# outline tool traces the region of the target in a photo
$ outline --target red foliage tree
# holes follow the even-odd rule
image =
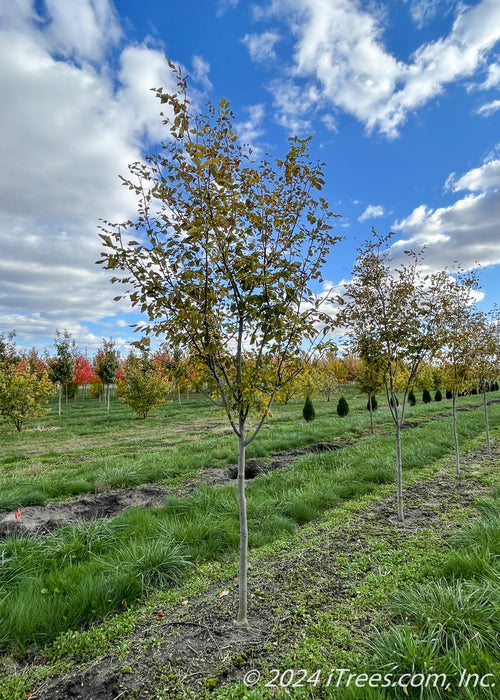
[[[80,355],[76,358],[75,365],[75,376],[74,381],[78,386],[83,386],[99,380],[89,360],[84,355]]]

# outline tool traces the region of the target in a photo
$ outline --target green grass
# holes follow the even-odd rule
[[[0,646],[24,652],[31,646],[43,646],[65,631],[82,627],[112,611],[120,610],[152,589],[176,582],[187,564],[214,560],[236,552],[239,540],[238,512],[235,486],[219,487],[203,486],[188,497],[170,496],[162,509],[132,508],[112,520],[65,526],[50,536],[7,539],[3,544],[3,561],[0,571],[2,598],[0,605]],[[383,434],[363,438],[341,450],[303,457],[287,468],[260,476],[248,484],[247,496],[251,548],[264,545],[349,499],[356,499],[394,480],[394,440],[392,436]],[[403,438],[405,472],[425,467],[451,451],[448,418],[423,422],[420,428],[404,431]],[[482,432],[482,411],[471,411],[460,416],[460,429],[466,437]],[[336,430],[340,421],[350,431],[366,417],[360,414],[349,424],[339,419],[333,424]],[[301,421],[284,421],[285,426],[299,430]],[[491,406],[491,415],[500,415],[500,405]],[[318,439],[309,429],[305,439]]]
[[[356,696],[364,699],[408,698],[435,699],[454,697],[476,700],[481,698],[494,700],[498,696],[496,687],[481,687],[473,674],[468,685],[459,685],[462,673],[475,674],[490,685],[500,676],[500,598],[498,553],[500,537],[500,498],[483,506],[481,518],[471,526],[449,539],[450,550],[443,563],[444,578],[437,578],[413,588],[405,588],[394,596],[388,606],[395,623],[390,631],[383,630],[364,644],[370,656],[369,672],[381,671],[393,673],[395,677],[405,674],[446,674],[451,690],[440,686],[384,690],[380,689]]]
[[[22,653],[33,646],[42,647],[63,633],[83,627],[113,611],[119,611],[153,589],[175,584],[187,566],[235,554],[239,542],[238,513],[234,486],[214,489],[205,485],[189,497],[170,496],[163,509],[131,509],[114,519],[65,526],[48,537],[9,538],[2,543],[0,574],[0,646]],[[0,435],[4,455],[0,463],[0,507],[7,510],[100,489],[142,484],[158,479],[174,485],[208,467],[236,461],[236,441],[225,421],[201,396],[179,404],[172,403],[158,410],[148,421],[136,421],[126,408],[116,402],[109,415],[103,406],[90,400],[68,403],[60,418],[50,414],[34,429],[17,435],[3,425]],[[350,440],[358,442],[341,450],[301,458],[292,467],[260,476],[248,485],[248,511],[251,547],[264,546],[348,499],[355,499],[394,479],[394,441],[389,411],[376,411],[377,435],[368,437],[369,418],[365,399],[348,392],[351,411],[346,419],[336,417],[335,403],[317,402],[317,420],[307,425],[301,418],[302,401],[275,407],[273,416],[265,425],[259,437],[248,449],[248,457],[265,457],[273,452],[323,441]],[[452,450],[449,418],[429,419],[443,413],[443,403],[409,409],[408,419],[423,421],[421,427],[403,432],[404,470],[426,467]],[[458,425],[462,441],[482,431],[482,411],[461,412]],[[500,416],[500,406],[490,406],[491,416]],[[469,399],[461,399],[464,409],[475,404]],[[474,562],[469,566],[480,571],[483,564]],[[490,570],[499,573],[492,562],[488,563]]]
[[[237,462],[237,442],[224,415],[202,396],[191,396],[180,404],[175,400],[157,410],[145,421],[136,420],[132,411],[117,401],[113,402],[109,414],[103,404],[90,398],[72,401],[63,406],[63,415],[58,417],[55,403],[51,414],[31,423],[20,435],[7,424],[0,425],[0,513],[29,505],[43,505],[50,501],[88,492],[160,481],[175,487],[201,470]],[[351,408],[349,416],[340,420],[336,413],[336,401],[316,400],[316,420],[308,424],[302,418],[302,399],[297,399],[286,405],[274,405],[272,417],[264,425],[258,437],[247,449],[247,458],[265,458],[271,453],[321,442],[353,441],[369,432],[369,418],[365,399],[347,387],[345,391]],[[407,420],[427,421],[450,410],[450,402],[433,403],[426,406],[419,404],[407,411]],[[375,414],[376,433],[392,436],[393,426],[388,410],[382,406]],[[465,408],[479,405],[477,397],[459,398],[459,407]],[[462,435],[466,437],[466,413],[459,413]]]
[[[46,537],[9,538],[2,543],[2,565],[0,569],[0,588],[2,595],[0,606],[0,645],[14,647],[21,653],[35,642],[42,646],[65,630],[78,628],[86,622],[103,616],[111,610],[123,608],[154,587],[160,587],[177,580],[186,563],[179,546],[166,534],[159,531],[136,533],[133,539],[129,539],[130,530],[117,521],[99,520],[85,524],[64,526],[54,533]]]

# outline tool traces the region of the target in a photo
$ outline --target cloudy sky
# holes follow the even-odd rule
[[[132,334],[128,326],[135,318],[126,304],[113,302],[116,291],[95,262],[100,257],[99,220],[122,221],[134,215],[134,204],[117,176],[127,173],[127,165],[152,149],[164,133],[151,87],[175,88],[167,61],[182,65],[190,77],[190,89],[200,105],[224,97],[232,102],[240,135],[258,151],[285,154],[288,135],[312,135],[316,157],[326,163],[326,197],[339,218],[337,232],[345,237],[329,257],[324,276],[335,285],[348,278],[357,249],[373,226],[381,233],[393,230],[405,245],[418,249],[425,244],[429,269],[451,267],[458,260],[466,269],[480,265],[485,309],[500,301],[500,4],[499,0],[185,0],[0,0],[0,333],[15,329],[22,345],[50,346],[56,330],[68,329],[81,348],[92,352],[107,336],[124,348]]]

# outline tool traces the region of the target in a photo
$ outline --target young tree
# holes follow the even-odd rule
[[[348,415],[349,411],[349,406],[347,400],[342,395],[339,399],[337,406],[337,414],[341,417],[345,417]]]
[[[366,242],[360,250],[353,269],[353,278],[346,286],[345,298],[340,321],[349,329],[357,355],[368,364],[374,364],[381,367],[390,411],[395,427],[398,519],[403,522],[401,431],[404,421],[408,393],[421,364],[430,358],[439,346],[441,336],[440,327],[442,316],[439,290],[442,274],[426,277],[423,271],[422,255],[406,250],[407,263],[395,266],[386,245],[392,235],[380,236],[372,229],[373,239]],[[402,395],[402,402],[398,402],[396,394],[397,389]]]
[[[82,387],[84,392],[93,381],[96,381],[97,377],[89,360],[85,355],[79,354],[75,360],[75,374],[74,381],[76,385]]]
[[[45,406],[54,391],[54,387],[45,370],[39,371],[28,364],[21,362],[17,367],[12,364],[5,364],[0,367],[0,416],[14,424],[18,432],[21,431],[26,419],[43,415],[49,411]]]
[[[184,349],[204,367],[210,375],[213,389],[212,399],[222,405],[238,441],[238,490],[240,529],[240,553],[238,626],[247,627],[247,557],[248,537],[245,490],[245,449],[258,434],[279,389],[301,369],[287,361],[298,354],[304,343],[318,343],[318,324],[326,324],[328,317],[321,311],[322,298],[311,291],[311,282],[321,280],[320,269],[337,238],[331,234],[331,213],[325,200],[314,195],[324,187],[322,165],[310,163],[306,140],[290,139],[290,150],[283,160],[254,162],[251,151],[241,145],[233,127],[234,117],[226,100],[221,99],[217,108],[209,104],[207,114],[193,114],[186,92],[186,81],[177,71],[179,94],[164,94],[160,88],[156,94],[172,113],[169,134],[158,153],[130,166],[131,177],[123,182],[138,196],[138,219],[120,224],[105,223],[101,236],[106,249],[101,260],[108,269],[122,272],[112,279],[128,285],[125,295],[149,317],[146,333],[167,337],[169,343]],[[129,239],[132,231],[138,240]]]
[[[383,366],[377,364],[374,359],[370,364],[365,360],[361,360],[358,364],[355,374],[355,382],[357,389],[368,397],[367,407],[370,413],[370,433],[374,434],[373,415],[375,408],[376,401],[374,401],[376,393],[380,391],[384,385]]]
[[[330,402],[332,393],[340,382],[344,379],[347,373],[347,369],[345,363],[335,355],[335,350],[329,348],[320,359],[317,364],[318,370],[322,380],[323,389],[326,395],[327,401]]]
[[[303,398],[312,397],[316,396],[323,389],[323,377],[319,363],[315,360],[310,360],[301,358],[297,358],[299,365],[301,365],[301,370],[297,375],[296,380],[296,384],[300,393]]]
[[[303,410],[303,417],[306,422],[310,422],[315,419],[315,410],[311,399],[308,394],[305,399]]]
[[[159,405],[167,403],[167,396],[170,389],[170,383],[161,372],[161,367],[149,359],[145,352],[140,358],[130,355],[124,367],[124,378],[118,381],[118,394],[126,404],[130,406],[141,419],[146,419],[149,413]]]
[[[108,412],[110,409],[110,403],[111,385],[115,382],[117,371],[120,365],[119,358],[119,354],[115,347],[114,341],[110,338],[109,340],[103,338],[103,347],[99,349],[96,355],[94,363],[94,370],[96,374],[101,380],[105,388],[106,396],[105,398]]]
[[[475,355],[473,363],[473,372],[483,395],[483,402],[485,422],[486,441],[487,453],[491,454],[489,427],[487,393],[491,384],[493,384],[499,370],[498,360],[500,352],[499,341],[499,324],[498,312],[493,312],[489,318],[486,314],[479,312],[474,315],[473,327],[474,333],[474,345]]]
[[[17,364],[21,359],[16,350],[14,339],[16,335],[16,331],[15,330],[8,333],[6,337],[4,333],[0,333],[0,368]]]
[[[50,380],[57,385],[58,391],[58,415],[61,415],[62,389],[74,377],[76,353],[76,346],[75,342],[71,340],[71,334],[66,329],[61,333],[57,329],[54,344],[56,351],[56,355],[48,359],[48,372]]]
[[[47,361],[39,353],[35,347],[32,347],[31,350],[25,352],[19,361],[18,368],[27,368],[31,371],[41,375],[45,372],[48,372]]]
[[[473,293],[477,286],[477,279],[472,273],[465,275],[459,274],[456,279],[448,276],[443,280],[442,291],[444,302],[443,324],[445,331],[444,341],[440,353],[441,365],[444,382],[451,392],[452,404],[452,423],[455,457],[455,469],[456,477],[460,478],[460,458],[457,425],[456,398],[458,394],[469,391],[473,377],[473,367],[475,354],[473,301],[474,297]]]

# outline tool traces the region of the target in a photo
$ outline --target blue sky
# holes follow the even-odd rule
[[[0,131],[0,333],[15,329],[20,345],[50,346],[57,329],[68,329],[80,347],[93,352],[105,337],[113,337],[124,352],[132,335],[128,325],[136,318],[125,302],[112,302],[116,292],[95,262],[99,257],[98,219],[121,221],[133,215],[135,203],[117,177],[127,173],[127,164],[142,157],[164,135],[151,87],[175,88],[168,60],[181,65],[189,75],[192,98],[200,107],[223,96],[232,103],[240,136],[258,152],[284,155],[289,135],[313,136],[314,156],[326,163],[325,196],[339,218],[336,231],[346,238],[333,249],[323,275],[335,288],[349,277],[356,250],[373,226],[380,232],[394,231],[407,248],[426,245],[428,270],[451,267],[456,259],[467,269],[480,265],[484,310],[500,302],[499,276],[500,252],[500,2],[496,0],[254,0],[185,0],[181,3],[165,0],[11,0],[0,4]]]

